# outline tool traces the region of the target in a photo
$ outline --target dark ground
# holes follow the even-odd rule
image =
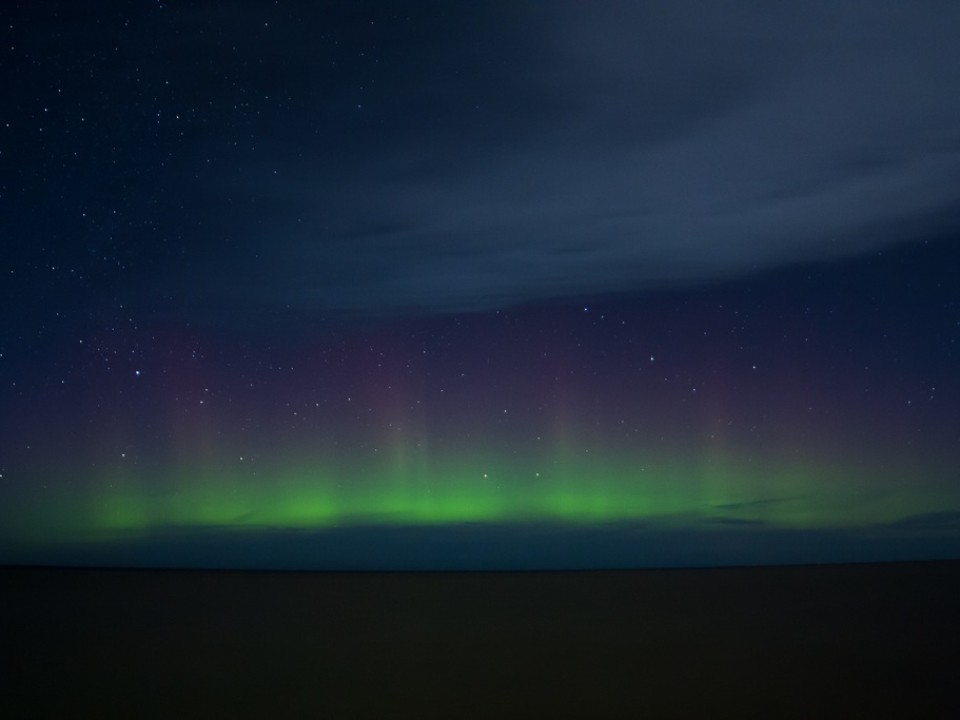
[[[98,718],[183,717],[267,718],[272,717],[375,718],[632,717],[960,717],[960,562],[612,572],[359,574],[0,568],[0,685],[4,717]]]

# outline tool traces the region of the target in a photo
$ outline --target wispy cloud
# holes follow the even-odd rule
[[[311,98],[317,125],[307,135],[304,115],[289,118],[255,155],[204,188],[210,225],[237,236],[228,255],[213,254],[204,293],[223,299],[238,282],[258,302],[309,308],[460,310],[484,308],[552,296],[710,281],[792,261],[835,257],[942,232],[960,175],[960,52],[960,8],[930,3],[875,3],[865,12],[852,6],[814,2],[787,8],[740,3],[712,10],[679,2],[661,6],[556,4],[549,9],[510,10],[497,4],[460,11],[502,47],[503,61],[494,65],[430,31],[420,39],[442,67],[425,64],[421,55],[391,58],[398,65],[366,116],[348,117],[332,105],[346,90],[338,82],[323,100],[318,89],[331,81],[298,73],[315,52],[305,38],[292,37],[288,56],[276,58],[277,82]],[[513,25],[497,31],[496,17]]]

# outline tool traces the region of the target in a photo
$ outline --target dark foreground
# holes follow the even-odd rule
[[[5,717],[445,718],[562,717],[960,717],[960,562],[838,566],[568,573],[358,574],[34,569],[0,568],[0,677]]]

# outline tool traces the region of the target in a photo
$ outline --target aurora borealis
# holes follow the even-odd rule
[[[46,401],[17,401],[18,466],[5,466],[4,477],[38,477],[8,496],[3,526],[7,552],[42,557],[66,545],[100,547],[200,532],[250,538],[300,531],[306,548],[332,531],[363,534],[363,528],[471,527],[481,540],[485,531],[539,526],[576,534],[609,526],[700,533],[707,544],[733,531],[852,532],[880,538],[922,536],[931,548],[954,546],[953,514],[960,503],[953,462],[955,377],[950,373],[955,334],[930,332],[910,320],[913,309],[937,313],[942,299],[929,292],[905,306],[918,267],[945,291],[953,249],[938,244],[911,261],[902,252],[873,260],[868,271],[855,262],[781,273],[703,290],[443,317],[362,321],[293,337],[283,328],[272,331],[282,349],[254,347],[222,331],[213,341],[157,333],[134,359],[105,351],[92,338],[76,338],[75,358],[95,387],[46,383]],[[523,562],[523,548],[512,557],[483,559],[486,564]],[[927,324],[942,326],[949,316],[925,314]],[[870,294],[873,284],[888,289],[884,300]],[[226,561],[246,565],[243,555]]]
[[[375,4],[200,4],[107,5],[100,15],[62,3],[5,6],[9,53],[18,78],[3,111],[3,325],[0,343],[0,561],[248,567],[435,567],[432,547],[450,542],[470,556],[444,556],[443,567],[536,567],[553,534],[583,551],[568,562],[576,567],[946,557],[960,552],[960,293],[956,281],[960,105],[950,93],[960,61],[945,29],[959,18],[920,8],[910,19],[883,3],[873,27],[840,10],[827,33],[816,8],[790,19],[751,9],[747,25],[717,15],[707,26],[677,10],[624,10],[626,19],[560,2],[554,11],[495,3],[481,9]],[[658,42],[663,28],[706,47],[703,57]],[[532,531],[546,537],[534,552],[523,544]]]

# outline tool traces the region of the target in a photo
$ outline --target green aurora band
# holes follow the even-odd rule
[[[960,505],[960,493],[946,481],[930,480],[931,465],[920,468],[909,462],[868,468],[832,463],[799,462],[792,464],[749,457],[646,461],[634,455],[597,459],[586,456],[535,460],[493,456],[467,458],[459,454],[428,458],[425,453],[398,452],[371,461],[337,462],[315,458],[294,465],[252,468],[250,461],[216,469],[125,472],[118,470],[81,482],[48,483],[46,488],[1,511],[2,534],[17,544],[40,546],[59,543],[120,541],[163,529],[219,529],[252,532],[280,529],[321,529],[355,525],[414,526],[477,523],[562,523],[574,525],[653,521],[667,527],[682,527],[695,522],[762,523],[771,527],[800,529],[859,528],[890,523]],[[923,483],[910,482],[910,476],[922,472],[926,475]]]

